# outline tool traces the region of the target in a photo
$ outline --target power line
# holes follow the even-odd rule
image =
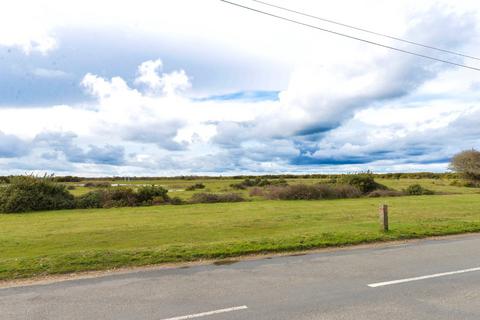
[[[258,0],[249,0],[251,1],[282,10],[300,15],[322,21],[352,29],[375,35],[394,40],[418,46],[425,48],[434,50],[467,58],[476,60],[480,60],[480,58],[440,48],[425,44],[420,43],[405,39],[381,33],[358,27],[340,22],[305,13],[300,11],[295,10],[280,6],[270,3]]]
[[[372,41],[353,36],[323,28],[299,21],[277,15],[257,9],[229,1],[225,0],[219,0],[231,5],[269,16],[296,24],[315,29],[336,35],[359,41],[373,45],[393,50],[395,51],[420,57],[427,59],[436,61],[469,69],[477,71],[480,71],[480,68],[478,68],[446,60],[440,59],[426,55],[390,46],[382,44]]]

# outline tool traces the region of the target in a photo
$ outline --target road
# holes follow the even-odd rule
[[[244,261],[226,265],[202,265],[185,268],[160,269],[116,274],[95,278],[0,289],[0,319],[63,319],[140,319],[171,320],[194,319],[206,320],[227,319],[291,320],[324,319],[476,319],[480,319],[480,234],[436,240],[425,240],[399,244],[394,244],[291,256],[283,256]]]

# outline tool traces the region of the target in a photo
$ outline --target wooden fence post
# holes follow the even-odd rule
[[[382,231],[386,232],[387,231],[389,230],[388,211],[388,205],[384,204],[380,205],[379,215],[380,219],[380,224]]]

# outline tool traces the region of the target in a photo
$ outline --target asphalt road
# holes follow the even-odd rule
[[[63,319],[140,319],[171,320],[194,319],[214,320],[219,319],[287,319],[291,320],[322,319],[476,319],[480,319],[480,234],[465,237],[423,241],[370,248],[353,249],[296,256],[278,257],[217,266],[209,265],[135,272],[46,284],[0,289],[0,319]]]

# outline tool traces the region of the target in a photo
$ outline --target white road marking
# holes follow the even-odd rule
[[[452,275],[466,273],[471,272],[480,271],[480,267],[476,267],[478,268],[473,268],[455,271],[422,276],[416,277],[397,280],[391,281],[368,284],[368,286],[373,288],[378,287],[397,284],[415,281],[424,280],[426,279],[442,277]]]
[[[241,310],[248,309],[248,307],[244,305],[245,306],[241,306],[223,309],[216,310],[212,311],[189,315],[164,319],[162,320],[180,320],[197,318],[216,314],[224,313]]]

